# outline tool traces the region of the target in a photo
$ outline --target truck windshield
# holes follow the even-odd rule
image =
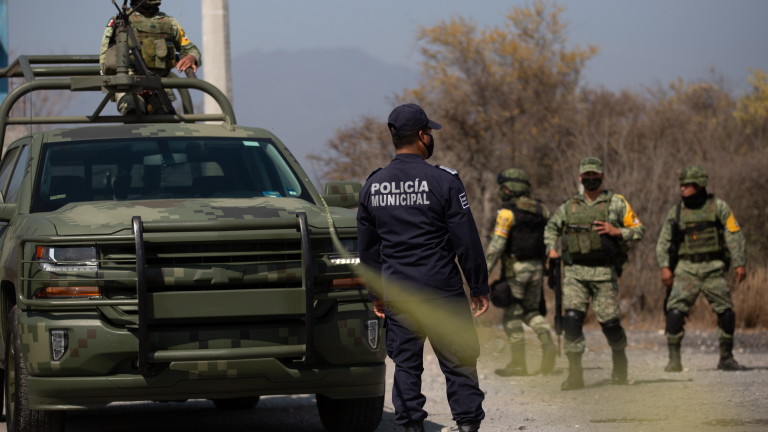
[[[109,200],[141,200],[207,198],[294,197],[311,201],[311,197],[277,148],[268,140],[178,138],[174,139],[143,139],[76,142],[48,144],[43,150],[36,183],[36,192],[32,207],[33,212],[53,211],[68,203]]]

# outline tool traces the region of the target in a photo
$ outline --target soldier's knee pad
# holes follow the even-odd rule
[[[572,341],[580,338],[583,334],[582,330],[583,328],[583,324],[586,314],[583,312],[569,309],[565,311],[563,318],[563,329],[565,334],[565,338]]]
[[[718,315],[718,327],[725,333],[730,335],[734,334],[735,330],[735,314],[732,309],[728,309]]]
[[[625,338],[625,333],[623,328],[620,323],[620,319],[614,319],[609,321],[600,323],[602,330],[608,341],[615,342],[619,342]]]
[[[679,310],[673,309],[668,309],[666,316],[666,323],[665,332],[670,335],[677,335],[684,331],[685,314]]]

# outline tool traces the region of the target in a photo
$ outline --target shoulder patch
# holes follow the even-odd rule
[[[494,234],[501,237],[505,239],[509,237],[509,233],[511,228],[514,223],[514,215],[512,211],[508,209],[503,209],[498,212],[497,216],[494,230]]]
[[[382,169],[382,167],[380,167],[376,169],[370,173],[366,180],[368,179],[376,173]]]
[[[448,172],[449,173],[455,176],[458,176],[458,171],[452,168],[447,167],[439,165],[436,165],[436,167]]]

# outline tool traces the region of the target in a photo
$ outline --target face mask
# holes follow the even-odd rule
[[[425,133],[426,136],[427,134],[430,138],[430,140],[429,144],[425,143],[424,144],[426,148],[428,153],[426,159],[428,159],[432,156],[434,149],[435,140],[432,134]]]
[[[697,209],[702,207],[706,202],[708,195],[705,188],[703,188],[694,194],[686,197],[682,197],[682,201],[686,208],[693,209]]]
[[[602,179],[600,178],[583,178],[581,181],[582,185],[584,186],[585,190],[592,191],[596,190],[600,187],[602,183]]]

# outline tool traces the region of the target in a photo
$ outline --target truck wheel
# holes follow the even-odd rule
[[[7,432],[63,432],[65,425],[65,413],[61,411],[41,410],[33,410],[28,407],[27,379],[28,375],[23,361],[19,331],[15,324],[18,310],[15,306],[11,311],[8,321],[10,332],[5,349],[6,357],[6,367],[4,377],[4,390]]]
[[[259,401],[259,397],[258,396],[254,397],[248,397],[225,399],[211,399],[216,408],[223,410],[248,410],[252,409],[257,405]]]
[[[323,425],[328,432],[373,432],[378,426],[381,420],[384,402],[384,395],[380,396],[367,398],[345,399],[333,399],[317,393],[316,397],[318,412]]]

